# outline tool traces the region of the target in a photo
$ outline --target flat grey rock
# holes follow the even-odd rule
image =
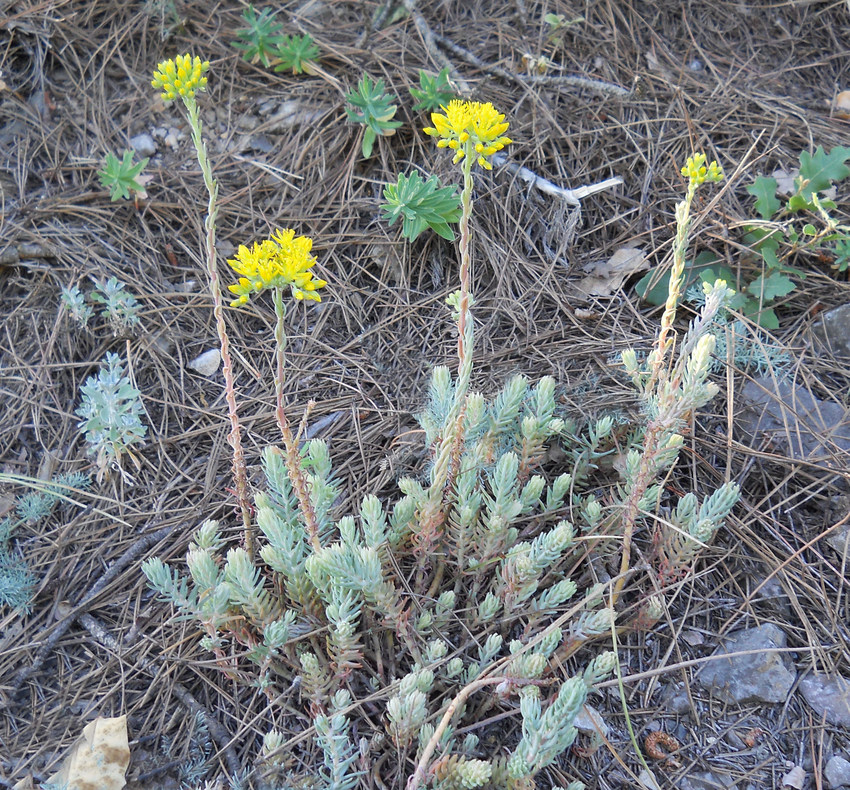
[[[824,770],[824,777],[826,780],[828,788],[834,790],[838,788],[850,787],[850,761],[838,756],[833,756],[828,762]]]
[[[723,645],[714,655],[751,651],[748,655],[709,660],[696,675],[696,682],[713,696],[726,702],[738,704],[752,702],[780,703],[785,701],[796,679],[796,675],[786,654],[774,652],[771,648],[784,648],[786,644],[786,634],[774,624],[766,624],[761,626],[732,633],[723,640]]]
[[[821,348],[837,358],[845,358],[850,359],[850,304],[845,304],[822,313],[812,325],[811,329]]]
[[[694,772],[689,774],[681,779],[679,785],[680,790],[737,790],[737,786],[730,776],[707,771],[703,772]]]
[[[825,718],[828,723],[850,727],[850,680],[838,675],[816,674],[809,674],[801,680],[799,686],[800,691],[808,704],[817,714],[819,718]]]
[[[839,402],[823,400],[813,395],[807,388],[767,376],[761,376],[746,383],[740,393],[741,408],[736,426],[746,444],[754,447],[769,446],[773,451],[797,460],[820,461],[845,469],[850,465],[850,412]]]
[[[837,530],[833,531],[830,535],[825,538],[825,542],[834,550],[839,554],[843,561],[850,562],[850,525],[845,525]]]

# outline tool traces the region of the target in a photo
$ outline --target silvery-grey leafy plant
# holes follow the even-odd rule
[[[144,412],[140,399],[140,393],[125,375],[122,361],[116,353],[108,352],[97,375],[88,378],[85,384],[81,387],[82,403],[75,413],[83,419],[77,426],[84,433],[90,455],[95,455],[99,479],[114,465],[120,469],[121,457],[128,456],[138,468],[139,463],[131,448],[143,442],[147,431],[147,426],[142,423],[141,416]]]

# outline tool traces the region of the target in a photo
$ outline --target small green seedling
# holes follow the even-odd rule
[[[450,241],[454,240],[454,235],[448,223],[458,223],[461,214],[460,197],[455,187],[441,187],[438,177],[432,175],[425,181],[415,170],[409,177],[398,173],[397,184],[387,184],[383,193],[387,203],[381,205],[383,217],[391,226],[402,217],[402,235],[413,242],[426,228],[430,228],[442,237]]]
[[[305,72],[309,74],[315,73],[314,65],[321,53],[317,45],[309,34],[303,35],[284,35],[274,53],[277,63],[274,68],[274,72],[279,72],[291,70],[293,74],[300,74]]]
[[[392,120],[398,108],[393,102],[396,98],[385,93],[385,86],[382,78],[373,83],[368,75],[364,74],[355,90],[350,91],[346,96],[350,106],[345,108],[350,122],[366,126],[362,143],[362,153],[364,158],[370,158],[377,136],[392,136],[403,123]]]
[[[436,76],[432,76],[423,70],[419,71],[420,88],[410,88],[411,96],[418,101],[413,107],[413,111],[435,111],[448,104],[448,102],[455,98],[455,94],[448,80],[448,67],[441,70]]]
[[[113,202],[123,199],[129,199],[131,191],[138,197],[146,197],[144,185],[136,180],[150,159],[144,158],[138,163],[133,163],[133,151],[125,150],[121,161],[109,151],[106,155],[103,170],[98,171],[101,185],[110,190],[110,197]]]
[[[548,13],[544,15],[543,20],[549,26],[548,37],[549,43],[554,45],[557,48],[563,44],[566,31],[571,26],[586,21],[581,16],[569,19],[563,14]]]
[[[266,68],[270,68],[276,56],[276,50],[283,42],[284,37],[281,35],[282,25],[275,20],[276,12],[269,9],[262,9],[258,16],[252,4],[241,14],[248,27],[237,29],[236,34],[240,40],[231,43],[234,47],[243,51],[242,57],[247,62],[254,64],[261,62]]]

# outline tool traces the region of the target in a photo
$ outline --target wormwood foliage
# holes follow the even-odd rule
[[[22,614],[29,612],[37,583],[37,579],[20,548],[13,545],[13,533],[22,526],[33,526],[49,518],[59,501],[67,491],[86,490],[91,486],[89,476],[82,473],[71,472],[55,475],[50,482],[20,479],[14,481],[32,485],[33,491],[17,498],[12,513],[0,520],[0,606],[10,608]]]
[[[95,456],[100,478],[115,464],[119,469],[122,457],[129,456],[138,467],[138,462],[131,448],[144,440],[147,430],[140,417],[144,412],[140,399],[140,394],[124,373],[123,363],[117,354],[108,352],[97,375],[88,378],[85,384],[81,387],[82,403],[75,413],[83,419],[78,426],[85,436],[88,447],[88,453]]]
[[[670,503],[647,538],[645,516],[658,511],[663,480],[677,459],[691,415],[718,393],[708,374],[714,340],[709,327],[729,294],[724,282],[707,287],[703,308],[679,343],[673,344],[675,311],[681,292],[692,201],[701,182],[721,178],[718,166],[697,155],[686,164],[687,196],[677,207],[677,235],[667,304],[652,352],[640,364],[634,351],[623,354],[623,365],[644,404],[644,419],[625,437],[615,435],[612,417],[580,425],[560,402],[551,376],[534,383],[515,375],[493,397],[470,390],[476,324],[472,313],[469,231],[474,166],[490,169],[492,156],[511,142],[504,117],[489,104],[451,102],[425,132],[452,151],[462,174],[459,290],[449,298],[459,339],[457,373],[444,366],[434,368],[426,407],[418,418],[430,463],[418,475],[398,480],[398,494],[386,501],[368,493],[352,513],[339,512],[334,503],[344,499],[332,467],[331,448],[320,438],[297,444],[283,403],[285,291],[305,287],[309,266],[283,267],[279,250],[260,243],[230,264],[238,272],[250,264],[252,296],[271,290],[276,314],[276,415],[284,444],[263,449],[264,489],[254,494],[251,523],[245,519],[244,546],[228,545],[219,522],[208,520],[194,533],[182,570],[150,557],[141,567],[153,587],[204,634],[199,642],[230,681],[265,693],[272,726],[262,742],[260,785],[352,790],[378,770],[386,786],[454,790],[487,786],[519,790],[534,787],[534,778],[562,756],[578,736],[574,721],[595,686],[615,670],[616,655],[594,646],[610,644],[613,630],[646,627],[663,615],[665,587],[683,575],[734,505],[738,488],[729,483],[701,501],[692,493]],[[359,94],[386,123],[395,111],[387,99],[364,99],[384,89],[364,77]],[[638,616],[628,623],[618,623],[627,578],[636,583]],[[632,545],[642,540],[654,579],[632,566]],[[611,573],[611,582],[593,584],[585,570],[589,558]],[[568,460],[556,469],[547,464],[549,450],[559,445]],[[510,729],[484,723],[503,712],[512,714]],[[499,748],[484,746],[479,735],[497,735]],[[605,481],[602,465],[620,477]],[[605,482],[606,499],[596,496]]]

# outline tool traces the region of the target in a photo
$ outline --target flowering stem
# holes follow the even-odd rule
[[[285,379],[285,350],[287,342],[284,323],[286,312],[281,288],[275,286],[272,290],[277,321],[274,334],[276,349],[276,372],[275,376],[276,418],[281,431],[285,450],[285,464],[302,513],[312,546],[315,551],[321,550],[318,525],[314,507],[310,498],[307,481],[302,468],[297,443],[293,435],[291,427],[285,412],[283,392]]]
[[[459,224],[460,234],[459,246],[460,256],[460,294],[458,302],[458,347],[459,369],[463,369],[465,357],[471,352],[466,343],[466,325],[469,318],[470,274],[471,264],[469,223],[472,211],[472,199],[473,179],[471,173],[472,166],[475,161],[472,150],[472,144],[467,142],[468,151],[462,162],[464,182],[461,197],[461,204],[462,212]]]
[[[696,186],[692,181],[688,187],[685,199],[677,205],[675,210],[677,229],[667,297],[659,334],[653,351],[649,357],[650,376],[645,389],[650,394],[661,377],[661,370],[673,341],[668,335],[674,322],[678,303],[681,296],[681,288],[683,280],[690,225],[690,209],[696,190]]]
[[[237,499],[242,516],[245,548],[250,557],[254,556],[254,533],[251,521],[251,511],[248,493],[247,473],[245,459],[241,441],[241,427],[238,416],[235,391],[232,360],[229,349],[229,341],[223,314],[223,304],[216,263],[215,228],[218,209],[217,204],[218,186],[213,176],[202,134],[202,124],[199,116],[197,103],[192,95],[183,99],[192,132],[192,139],[209,197],[207,215],[205,219],[206,241],[206,265],[210,289],[214,305],[213,309],[220,346],[225,384],[225,391],[231,429],[228,435],[228,441],[233,451],[232,467]]]

